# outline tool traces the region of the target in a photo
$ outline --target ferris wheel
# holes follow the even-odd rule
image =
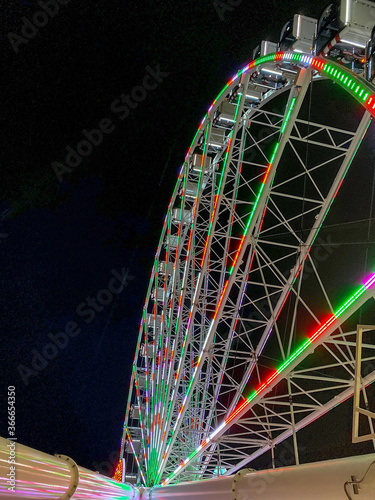
[[[302,430],[353,396],[354,386],[356,328],[360,320],[375,323],[375,253],[372,245],[359,246],[359,235],[366,231],[368,243],[375,239],[371,224],[373,168],[368,156],[374,132],[375,90],[373,83],[371,27],[375,24],[375,3],[366,1],[356,2],[343,1],[340,6],[330,5],[318,21],[298,15],[284,27],[279,44],[264,43],[257,49],[254,60],[234,75],[208,109],[186,155],[164,221],[142,315],[127,405],[118,478],[128,480],[131,467],[139,483],[148,486],[198,480],[232,474],[269,452],[273,460],[279,445],[291,438],[295,463],[300,463],[300,447],[306,444]],[[367,400],[367,388],[375,379],[375,340],[370,327],[364,335],[362,397]],[[366,3],[366,16],[361,10]]]

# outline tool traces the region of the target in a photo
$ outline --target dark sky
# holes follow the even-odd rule
[[[81,465],[105,471],[105,463],[119,447],[131,368],[146,287],[163,220],[180,165],[197,127],[209,104],[231,76],[251,59],[254,47],[263,39],[275,40],[286,21],[297,12],[317,17],[328,1],[243,1],[220,16],[212,1],[180,0],[109,0],[102,2],[72,0],[59,3],[59,11],[48,1],[45,7],[51,14],[40,15],[40,1],[4,0],[1,7],[2,75],[1,109],[3,146],[1,150],[0,255],[2,265],[0,299],[2,415],[5,419],[6,386],[16,386],[17,404],[16,436],[20,442],[44,451],[69,455]],[[60,183],[52,166],[60,168],[66,157],[89,133],[101,125],[106,131],[101,139],[95,132],[93,139],[100,143],[87,152],[78,165],[62,173]],[[52,348],[47,366],[35,365],[52,336],[70,327],[77,333],[55,354]],[[145,81],[150,90],[137,89],[140,103],[128,111],[120,101]],[[126,287],[118,294],[107,294],[112,278],[123,271],[127,272]],[[88,314],[87,297],[97,297],[98,291],[108,304],[101,309]],[[34,18],[40,26],[35,32],[28,23]],[[7,436],[6,426],[2,418],[0,435]],[[21,38],[23,30],[29,38]]]

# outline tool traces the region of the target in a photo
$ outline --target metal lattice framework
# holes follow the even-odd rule
[[[353,395],[355,364],[355,313],[363,306],[371,309],[375,290],[374,262],[370,262],[364,286],[358,285],[362,273],[355,274],[350,282],[348,268],[358,270],[349,259],[335,271],[323,265],[317,254],[342,184],[375,114],[374,88],[349,70],[323,58],[292,52],[278,52],[255,60],[234,76],[214,102],[202,122],[187,154],[166,215],[143,312],[126,413],[122,452],[135,458],[144,484],[149,485],[176,481],[201,479],[234,472],[293,436],[295,457],[298,464],[298,431]],[[329,111],[323,112],[312,109],[312,91],[325,85],[329,95],[337,92],[332,81],[348,93],[348,106],[358,103],[356,115],[338,121]],[[372,332],[368,332],[363,355],[362,391],[375,380],[375,344]],[[343,300],[342,287],[349,292]]]

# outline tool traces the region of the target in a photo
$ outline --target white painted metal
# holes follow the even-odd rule
[[[285,372],[269,386],[269,394],[258,396],[251,405],[236,416],[228,427],[240,422],[241,430],[232,434],[228,432],[228,428],[221,429],[212,440],[213,443],[220,443],[220,466],[225,467],[227,475],[236,472],[261,455],[292,436],[296,439],[296,432],[325,414],[330,410],[353,395],[354,389],[354,360],[348,361],[346,354],[340,359],[333,358],[327,369],[327,360],[320,366],[319,357],[315,357],[316,364],[307,370],[297,368],[320,344],[330,351],[330,344],[345,345],[354,350],[355,343],[353,339],[355,333],[333,335],[348,318],[375,293],[369,291],[360,301],[347,310],[342,317],[334,322],[316,345],[311,346],[291,364]],[[191,479],[199,477],[212,478],[214,469],[218,466],[218,456],[211,453],[210,458],[200,470],[190,474]],[[366,355],[366,364],[372,367],[371,372],[362,381],[364,388],[375,380],[375,371],[372,365],[375,355],[375,343],[366,346],[372,351]],[[341,375],[339,379],[333,378],[331,374],[341,367],[344,363],[352,369],[347,371],[348,377]],[[289,390],[290,386],[280,387],[280,381],[288,377],[293,389]],[[311,380],[320,381],[321,387],[311,387]],[[212,443],[202,448],[200,455],[208,448],[213,451]],[[330,391],[331,399],[325,403],[327,391]],[[272,391],[273,387],[279,388],[276,396]],[[290,400],[294,401],[295,410],[290,405]],[[189,477],[186,472],[184,477]]]
[[[303,15],[296,14],[294,17],[293,26],[293,35],[296,39],[296,41],[293,45],[293,49],[304,53],[312,53],[314,43],[316,35],[317,20]]]
[[[374,428],[375,412],[370,411],[369,408],[367,399],[365,399],[366,408],[362,408],[360,403],[361,391],[362,390],[365,398],[365,384],[363,383],[362,370],[362,360],[363,338],[363,332],[368,331],[375,333],[375,325],[370,326],[368,325],[358,325],[357,328],[356,353],[355,374],[355,379],[353,403],[353,421],[352,442],[357,443],[365,441],[372,440],[375,447],[375,435]],[[370,430],[370,433],[366,435],[359,435],[360,415],[367,417]]]
[[[351,500],[372,500],[375,496],[375,454],[337,460],[255,472],[245,470],[234,476],[223,477],[195,483],[183,483],[171,486],[151,488],[143,493],[142,500],[188,500],[192,499],[217,500],[330,500],[342,500],[347,497]],[[365,479],[357,486],[348,483],[360,481],[363,477]]]
[[[368,455],[344,459],[285,468],[274,469],[257,472],[245,469],[235,475],[223,477],[202,482],[183,483],[173,486],[139,489],[132,486],[118,483],[110,479],[77,466],[73,460],[64,456],[52,456],[17,443],[16,457],[14,461],[16,476],[14,491],[9,490],[8,477],[11,462],[9,447],[10,441],[0,438],[0,498],[7,500],[16,498],[24,500],[41,498],[61,500],[91,498],[111,499],[118,498],[133,500],[179,500],[195,498],[201,498],[205,500],[230,500],[255,499],[278,500],[282,499],[295,500],[305,499],[324,500],[338,500],[344,498],[345,490],[349,499],[369,500],[375,497],[375,455]]]
[[[352,29],[357,31],[360,36],[369,38],[372,30],[375,24],[375,6],[373,1],[369,0],[341,0],[340,18],[342,22],[349,25]]]
[[[229,425],[208,444],[200,447],[197,456],[186,465],[179,466],[231,413],[243,399],[250,381],[253,386],[261,383],[264,366],[275,367],[289,357],[294,345],[296,330],[302,319],[308,318],[310,330],[321,323],[316,297],[325,311],[333,311],[334,290],[327,286],[326,269],[318,269],[319,236],[340,187],[371,121],[370,113],[362,112],[358,122],[341,124],[299,115],[305,94],[316,75],[290,64],[267,63],[260,68],[262,78],[238,76],[216,102],[211,115],[196,137],[182,170],[179,181],[170,204],[153,270],[140,333],[142,356],[136,355],[126,420],[127,433],[123,444],[130,437],[140,448],[135,453],[150,484],[168,476],[179,467],[179,481],[210,478],[219,473],[231,474],[265,452],[292,436],[298,461],[298,431],[353,394],[355,356],[352,330],[341,321],[335,322],[322,340],[320,350],[324,363],[314,356],[314,374],[302,364],[304,357],[300,357],[284,375],[288,375],[288,384],[283,386],[284,376],[274,380],[278,396],[270,393],[256,399],[250,410],[234,418],[235,431]],[[270,174],[258,199],[259,181],[270,166]],[[139,407],[140,420],[131,420],[131,405]],[[369,368],[375,356],[366,354],[364,362]],[[136,446],[127,446],[130,463]],[[375,379],[372,369],[365,382],[371,384]],[[346,319],[360,306],[361,302],[351,309]],[[285,319],[285,311],[290,308],[290,321]],[[279,144],[276,155],[272,155],[275,143]],[[314,387],[314,379],[324,388]],[[326,362],[330,364],[328,377]],[[305,286],[306,275],[310,284]]]

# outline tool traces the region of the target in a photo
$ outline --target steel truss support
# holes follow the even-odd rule
[[[375,412],[370,411],[366,394],[366,383],[362,376],[362,354],[363,348],[368,346],[363,345],[363,332],[368,331],[375,332],[375,325],[367,326],[369,325],[358,325],[357,328],[356,352],[355,369],[354,399],[353,402],[353,424],[352,439],[353,443],[357,443],[372,440],[375,448],[375,435],[373,421],[375,418]],[[359,436],[359,432],[360,416],[362,415],[368,418],[368,423],[370,430],[370,434]],[[361,408],[360,401],[361,388],[362,389],[364,396],[366,408]]]
[[[316,258],[333,204],[355,155],[371,122],[370,110],[356,116],[356,120],[333,124],[316,114],[306,113],[309,100],[304,97],[323,62],[301,55],[295,76],[282,79],[276,90],[267,90],[257,104],[249,96],[256,88],[257,71],[238,73],[214,102],[201,124],[183,165],[165,220],[144,308],[128,401],[123,447],[145,476],[145,484],[151,485],[171,476],[175,480],[195,480],[234,472],[243,464],[276,446],[289,436],[293,437],[295,458],[299,462],[297,432],[350,395],[353,390],[355,352],[352,328],[342,317],[331,325],[326,340],[319,345],[319,356],[300,356],[269,385],[267,394],[259,394],[248,408],[235,413],[246,401],[250,389],[260,386],[271,369],[288,361],[302,334],[320,327],[324,315],[335,310],[336,292]],[[295,70],[297,57],[290,55],[282,62]],[[368,99],[367,89],[360,89],[356,98]],[[369,351],[365,355],[365,365],[372,363]],[[340,81],[357,85],[343,75]]]
[[[257,238],[250,238],[251,248],[247,255],[245,267],[235,269],[230,278],[237,290],[237,304],[228,299],[230,286],[226,290],[227,295],[221,302],[221,308],[215,319],[215,324],[211,323],[205,344],[205,355],[211,354],[213,361],[209,377],[204,377],[207,389],[201,389],[201,394],[214,392],[215,399],[210,398],[203,404],[204,398],[200,396],[200,421],[204,422],[208,414],[207,423],[203,429],[206,436],[214,430],[209,411],[215,404],[217,419],[227,418],[237,405],[247,383],[260,360],[263,350],[268,343],[270,330],[275,329],[275,335],[279,336],[276,321],[288,297],[293,294],[296,300],[295,313],[301,304],[319,324],[319,322],[294,285],[298,276],[303,276],[303,265],[324,221],[356,151],[372,119],[366,112],[357,131],[331,130],[326,126],[310,123],[310,134],[302,133],[304,123],[293,116],[290,121],[290,134],[285,142],[293,147],[294,139],[308,141],[319,132],[325,131],[326,142],[323,142],[321,133],[319,147],[329,150],[337,146],[336,156],[330,155],[329,164],[335,160],[339,162],[340,166],[328,193],[322,193],[322,188],[312,181],[318,195],[313,206],[314,223],[305,240],[301,240],[294,229],[291,219],[303,216],[307,217],[308,208],[303,213],[299,211],[292,217],[283,214],[279,200],[283,190],[288,191],[286,183],[279,183],[276,175],[274,182],[265,198],[268,202],[266,217],[262,220],[267,221],[268,213],[275,221],[270,225],[264,224],[262,229],[254,227],[258,234]],[[246,314],[244,307],[249,311],[257,311],[259,302],[265,304],[267,311],[262,313],[260,320],[251,329],[246,326]],[[281,226],[291,234],[290,244],[282,246],[276,237],[272,242],[272,234],[278,232]],[[326,165],[326,159],[321,165],[310,167],[303,164],[300,177],[304,176],[314,181],[313,172]],[[214,457],[215,444],[210,444],[210,452],[201,468],[205,470]],[[284,350],[279,340],[282,360],[290,349],[293,332]],[[167,468],[169,472],[175,468],[181,458],[177,453]],[[231,373],[247,367],[238,383]],[[201,380],[205,373],[205,364],[196,373],[197,380]],[[240,324],[244,325],[241,331],[236,332],[240,308],[242,308]],[[230,394],[230,406],[226,408],[221,401]],[[272,250],[278,248],[279,262],[272,258]],[[284,269],[289,261],[292,268],[286,279]],[[217,334],[219,326],[232,334]],[[254,341],[253,337],[263,330],[261,338]],[[253,257],[253,271],[249,275],[248,270]],[[183,441],[177,450],[185,448]],[[334,132],[337,142],[332,143]],[[249,351],[253,354],[248,362]],[[243,260],[241,254],[237,262]],[[288,197],[296,199],[298,195]],[[252,293],[256,294],[254,300]]]
[[[178,424],[175,428],[175,432],[168,446],[164,464],[161,469],[160,474],[162,474],[176,439],[192,395],[202,377],[207,389],[210,382],[204,375],[204,370],[207,366],[206,360],[210,354],[217,327],[223,316],[223,309],[226,304],[231,290],[236,281],[239,268],[248,245],[252,238],[252,234],[259,228],[260,218],[265,206],[277,167],[292,129],[292,125],[297,116],[309,86],[311,75],[310,71],[302,71],[296,86],[292,87],[285,112],[284,121],[290,109],[289,120],[279,141],[279,146],[275,156],[267,166],[269,174],[266,180],[265,185],[257,204],[255,204],[246,236],[241,242],[241,248],[236,257],[232,272],[226,283],[218,282],[218,290],[224,287],[223,294],[216,296],[214,312],[214,317],[205,336],[203,346],[199,354],[199,367],[193,371],[188,390],[178,415]],[[211,247],[215,245],[214,238],[220,236],[217,226],[220,210],[217,210],[213,222],[213,230],[207,243]],[[236,123],[227,159],[228,165],[232,159],[237,130]],[[202,418],[207,407],[210,408],[215,402],[209,399],[208,406],[202,405],[202,397],[199,398],[201,408],[200,413]],[[210,269],[216,265],[212,263],[212,256],[206,254],[205,258],[210,257]],[[245,91],[240,101],[243,108]],[[177,462],[170,461],[170,468]],[[220,207],[222,199],[219,199],[218,207]],[[223,181],[222,185],[224,190],[225,183]],[[219,385],[221,380],[216,380]],[[203,266],[207,266],[206,260]],[[203,267],[202,272],[207,268]],[[238,302],[237,311],[240,304]],[[229,168],[226,173],[228,176]],[[231,347],[228,344],[227,349]]]
[[[212,442],[220,444],[220,462],[228,475],[232,474],[291,436],[328,412],[353,395],[354,391],[355,349],[356,344],[355,339],[356,332],[341,333],[340,329],[359,308],[374,296],[374,290],[368,290],[361,298],[347,309],[342,316],[334,321],[320,338],[296,358],[267,388],[266,394],[259,395],[232,418],[226,426],[216,432],[214,437],[199,452],[195,460],[200,461],[199,456],[204,456],[205,450],[212,449]],[[370,344],[366,344],[367,354],[362,360],[370,372],[363,380],[364,387],[375,381],[375,371],[373,367],[375,356],[375,341]],[[183,475],[188,480],[212,477],[216,466],[215,456],[210,453],[211,460],[205,470],[200,474],[195,470],[193,475]],[[329,355],[322,364],[319,356],[308,357],[318,349]],[[304,368],[304,362],[309,357],[310,368]],[[293,391],[289,393],[287,381],[289,377]],[[292,397],[294,411],[290,407],[290,397]],[[296,419],[293,427],[292,412]],[[327,402],[327,394],[331,395]]]

